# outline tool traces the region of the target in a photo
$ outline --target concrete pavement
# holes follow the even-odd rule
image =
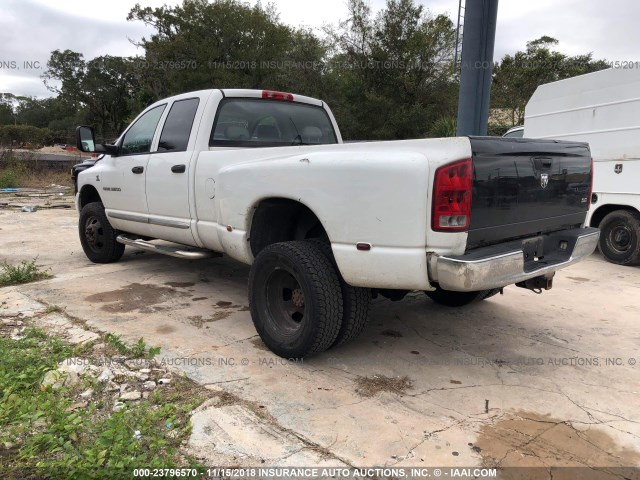
[[[54,279],[0,290],[0,297],[22,294],[37,302],[64,307],[67,314],[101,330],[113,332],[133,341],[143,336],[148,345],[163,347],[159,357],[220,394],[219,399],[194,416],[193,450],[215,465],[327,465],[374,466],[588,466],[595,467],[640,466],[640,333],[640,269],[607,264],[598,254],[556,275],[553,290],[539,295],[514,287],[505,288],[505,294],[465,308],[451,309],[436,305],[419,292],[398,303],[379,298],[373,301],[369,326],[358,340],[304,361],[284,361],[267,350],[257,336],[249,315],[246,284],[249,268],[225,257],[193,262],[128,249],[120,263],[94,266],[85,258],[77,237],[77,215],[72,211],[37,211],[32,214],[0,209],[0,260],[15,262],[39,257],[37,262],[51,269]]]

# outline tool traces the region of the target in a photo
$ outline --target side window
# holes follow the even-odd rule
[[[175,101],[167,117],[163,128],[158,146],[158,152],[175,151],[186,151],[195,116],[199,103],[198,98]]]
[[[137,120],[127,132],[124,137],[121,150],[123,155],[129,155],[146,153],[150,152],[153,137],[161,116],[167,104],[155,107],[147,112]]]

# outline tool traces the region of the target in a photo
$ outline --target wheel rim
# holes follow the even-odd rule
[[[610,248],[619,254],[627,252],[631,247],[633,236],[630,228],[625,224],[617,224],[610,229],[607,238],[607,242]]]
[[[294,274],[284,269],[277,269],[270,274],[266,284],[266,296],[268,313],[269,318],[279,332],[286,332],[289,336],[301,329],[305,320],[305,295],[300,283]]]
[[[99,219],[95,216],[91,216],[87,218],[85,225],[85,229],[84,233],[87,244],[91,250],[97,252],[101,251],[104,247],[105,243],[105,238],[104,229]]]

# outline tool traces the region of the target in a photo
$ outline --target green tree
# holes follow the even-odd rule
[[[0,125],[11,125],[15,123],[15,115],[13,105],[15,101],[15,95],[8,93],[0,93]]]
[[[454,113],[457,99],[457,83],[454,79],[452,65],[455,42],[455,31],[451,20],[443,15],[434,16],[412,0],[387,0],[386,8],[373,17],[365,0],[349,0],[349,18],[328,32],[335,45],[328,82],[338,94],[338,101],[331,101],[346,138],[369,139],[400,139],[425,137],[436,119]]]
[[[526,51],[519,51],[512,55],[505,55],[500,62],[497,62],[494,68],[491,99],[493,107],[508,110],[512,125],[523,124],[526,105],[538,86],[547,83],[604,69],[608,66],[605,60],[594,60],[591,53],[574,56],[569,56],[560,52],[555,49],[559,43],[557,39],[547,36],[543,36],[527,43]]]
[[[186,0],[180,5],[171,7],[165,6],[158,8],[142,7],[138,4],[130,11],[128,19],[141,21],[155,29],[155,33],[149,38],[143,38],[139,43],[145,50],[144,58],[138,59],[138,73],[142,87],[140,95],[148,99],[157,99],[182,92],[206,88],[247,88],[294,89],[299,93],[314,94],[321,79],[321,68],[310,67],[314,63],[320,64],[327,48],[309,31],[295,29],[280,22],[273,7],[264,8],[258,3],[254,6],[234,0],[217,0],[210,3],[205,0]],[[307,68],[292,67],[286,62],[297,62],[302,60],[307,63]]]
[[[96,124],[100,132],[120,132],[130,120],[131,104],[138,87],[137,78],[134,71],[132,59],[106,55],[85,62],[82,54],[68,50],[62,51],[56,50],[51,53],[43,79],[48,89],[58,94],[61,107],[73,108],[76,112],[86,110],[86,117],[90,123]]]

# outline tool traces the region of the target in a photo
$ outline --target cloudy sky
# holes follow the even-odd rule
[[[126,16],[136,0],[60,0],[56,2],[41,0],[0,0],[0,92],[41,97],[50,95],[40,79],[51,51],[55,49],[69,49],[83,53],[86,59],[105,54],[126,56],[144,53],[131,42],[150,34],[150,30],[138,22],[126,22]],[[524,0],[500,0],[495,59],[525,47],[527,41],[546,34],[560,39],[560,51],[570,54],[593,52],[596,58],[625,61],[640,61],[640,30],[637,26],[637,20],[640,16],[640,3],[635,0]],[[305,25],[318,30],[325,24],[335,24],[347,15],[346,0],[274,0],[282,21],[294,25]],[[415,0],[434,13],[447,13],[456,21],[459,0]],[[142,6],[158,6],[179,3],[174,0],[139,0]],[[383,7],[385,0],[369,0],[374,12]]]

